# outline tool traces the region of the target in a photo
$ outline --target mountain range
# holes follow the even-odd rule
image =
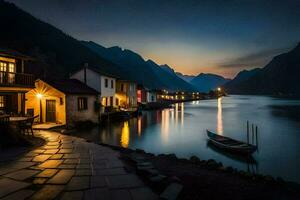
[[[94,42],[90,41],[82,41],[81,43],[96,53],[100,56],[114,63],[119,66],[121,73],[123,77],[128,79],[133,80],[145,86],[150,89],[165,89],[173,91],[183,90],[186,91],[195,91],[196,89],[192,85],[185,81],[181,79],[174,73],[167,71],[162,67],[151,60],[146,61],[138,54],[130,50],[119,48],[121,47],[114,47],[106,48]]]
[[[223,85],[229,81],[231,80],[229,79],[227,79],[221,76],[214,74],[204,73],[200,73],[200,74],[191,80],[190,83],[196,87],[198,91],[207,93],[208,92],[211,90],[213,90]]]
[[[266,66],[261,69],[256,71],[253,75],[246,79],[235,84],[228,83],[225,87],[228,92],[232,94],[245,94],[268,95],[281,95],[296,96],[300,96],[299,78],[300,72],[300,42],[297,46],[288,52],[279,55],[274,57]]]
[[[75,71],[82,67],[84,63],[89,63],[89,66],[96,67],[100,71],[117,76],[122,78],[136,81],[151,89],[162,89],[173,90],[194,91],[195,89],[192,85],[184,81],[175,75],[169,74],[158,65],[150,60],[146,61],[138,54],[129,50],[123,50],[118,47],[105,48],[95,43],[79,41],[53,26],[38,19],[26,12],[20,9],[13,4],[0,0],[0,15],[1,19],[6,19],[0,21],[0,26],[5,27],[5,31],[0,31],[0,47],[9,49],[13,49],[25,54],[34,58],[34,62],[28,63],[29,72],[34,74],[38,77],[50,77],[63,78],[68,77],[70,73]]]

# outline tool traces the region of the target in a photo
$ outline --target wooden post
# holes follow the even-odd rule
[[[252,144],[254,144],[254,124],[252,124]]]
[[[247,121],[247,142],[249,145],[249,121]]]
[[[256,145],[258,148],[258,127],[256,125]]]

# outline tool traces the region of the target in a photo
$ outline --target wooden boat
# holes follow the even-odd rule
[[[207,130],[207,134],[209,141],[211,141],[212,144],[221,149],[229,151],[233,153],[243,154],[247,155],[251,155],[253,153],[257,150],[257,146],[240,141],[232,139],[231,138],[219,135]]]

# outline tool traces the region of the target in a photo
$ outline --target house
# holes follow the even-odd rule
[[[0,48],[0,114],[25,114],[25,93],[34,88],[34,75],[26,73],[27,71],[27,62],[33,59],[20,53],[16,51]]]
[[[121,109],[128,110],[136,110],[137,108],[137,85],[135,82],[127,80],[119,80],[119,78],[116,82],[116,93],[115,97],[116,101],[116,106],[120,107]]]
[[[99,107],[97,105],[98,97],[99,93],[78,80],[74,79],[54,80],[50,81],[50,80],[45,81],[45,80],[38,79],[35,83],[35,88],[26,93],[26,113],[33,115],[40,115],[40,123],[55,123],[63,125],[70,127],[74,126],[76,122],[87,121],[98,122]]]
[[[139,84],[137,91],[137,102],[140,103],[144,104],[149,103],[156,102],[157,100],[157,91],[153,89],[148,89],[140,85]]]
[[[106,73],[94,68],[89,67],[86,63],[85,66],[76,72],[72,74],[71,74],[70,78],[79,80],[80,81],[85,84],[94,89],[100,94],[99,99],[103,107],[112,107],[116,106],[115,93],[116,95],[116,80],[118,77]],[[104,110],[103,108],[102,111]]]

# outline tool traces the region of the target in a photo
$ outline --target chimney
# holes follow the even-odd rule
[[[84,83],[87,84],[87,77],[86,70],[88,67],[88,63],[84,63]]]

